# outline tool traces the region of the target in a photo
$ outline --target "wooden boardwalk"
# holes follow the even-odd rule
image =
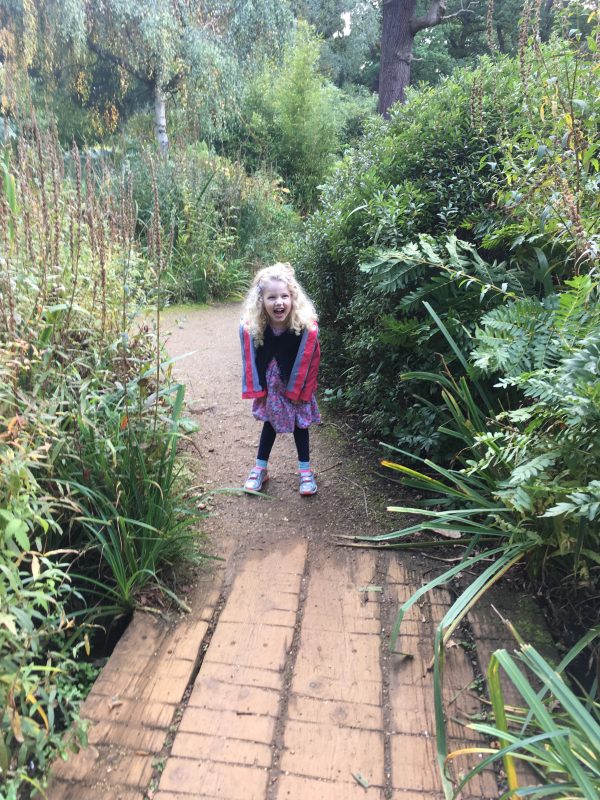
[[[200,614],[171,627],[145,614],[137,615],[99,678],[82,711],[93,723],[89,748],[55,767],[50,800],[86,800],[106,795],[117,800],[188,800],[192,797],[260,800],[352,798],[419,800],[442,797],[435,752],[431,661],[434,626],[446,610],[448,599],[444,591],[416,608],[406,621],[401,656],[386,651],[391,610],[417,587],[400,561],[368,552],[328,561],[307,573],[307,543],[290,539],[273,552],[245,559],[224,602],[217,587]],[[463,647],[448,649],[445,695],[457,720],[479,709],[471,662]],[[495,775],[490,771],[477,780],[463,797],[490,798],[498,795]],[[450,721],[451,746],[460,746],[477,737],[460,723]],[[384,591],[362,591],[363,587],[376,585]]]

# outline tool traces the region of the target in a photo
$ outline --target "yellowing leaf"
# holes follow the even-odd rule
[[[12,635],[17,636],[17,631],[16,624],[15,620],[13,616],[5,613],[1,613],[0,616],[0,624],[9,630]]]
[[[0,771],[5,772],[8,770],[10,758],[9,756],[9,752],[4,739],[0,732]]]
[[[15,738],[19,743],[23,743],[24,739],[22,732],[21,723],[21,718],[18,712],[13,708],[9,708],[9,714],[11,727],[13,734]]]
[[[37,700],[34,694],[30,692],[26,698],[33,706],[35,711],[39,714],[42,719],[44,723],[46,730],[49,731],[49,722],[46,714],[44,710]]]
[[[43,708],[38,704],[37,709],[36,709],[39,714],[42,718],[46,731],[49,731],[50,727],[48,718]]]
[[[38,557],[34,554],[32,555],[31,570],[33,578],[36,580],[38,579],[40,572],[40,562]]]
[[[462,536],[461,532],[452,530],[441,529],[433,528],[432,531],[437,534],[446,538],[454,539],[458,539]]]

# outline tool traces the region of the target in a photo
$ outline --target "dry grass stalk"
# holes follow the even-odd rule
[[[29,124],[21,124],[22,133],[15,145],[15,162],[10,172],[15,185],[15,197],[9,202],[0,189],[0,243],[3,259],[0,263],[0,327],[14,338],[22,327],[31,341],[35,340],[35,333],[51,319],[53,341],[80,343],[86,338],[84,328],[93,318],[104,337],[113,336],[127,324],[127,302],[121,299],[126,290],[135,237],[136,222],[131,181],[115,192],[112,173],[106,168],[100,181],[88,155],[84,168],[78,148],[74,144],[69,154],[62,154],[55,131],[41,132],[34,121]],[[48,317],[48,304],[67,307],[65,311]],[[65,158],[70,166],[67,176],[65,167]],[[81,323],[81,313],[90,315]]]
[[[498,49],[494,34],[493,26],[494,14],[494,0],[488,0],[486,23],[486,31],[488,47],[491,53],[497,51]]]

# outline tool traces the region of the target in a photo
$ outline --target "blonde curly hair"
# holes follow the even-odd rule
[[[285,283],[289,289],[291,300],[291,311],[289,321],[289,327],[299,336],[305,328],[311,328],[317,323],[317,314],[312,302],[296,279],[294,270],[290,263],[279,262],[257,271],[244,303],[242,320],[244,325],[259,346],[264,342],[264,333],[268,320],[263,301],[263,292],[268,281],[277,280]]]

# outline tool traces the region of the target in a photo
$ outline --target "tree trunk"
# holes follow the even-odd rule
[[[413,16],[415,7],[415,0],[389,0],[383,4],[380,71],[379,82],[379,99],[378,112],[387,118],[390,106],[399,101],[405,102],[405,89],[409,85],[414,37],[411,27],[411,20]]]
[[[166,125],[166,104],[165,97],[159,85],[155,87],[154,107],[155,115],[155,132],[161,153],[166,154],[169,143]]]
[[[445,8],[445,0],[430,0],[430,5],[426,13],[419,18],[414,17],[416,0],[384,0],[383,8],[378,112],[387,118],[390,106],[397,102],[405,102],[405,89],[409,85],[414,39],[420,30],[437,26],[444,21]]]

